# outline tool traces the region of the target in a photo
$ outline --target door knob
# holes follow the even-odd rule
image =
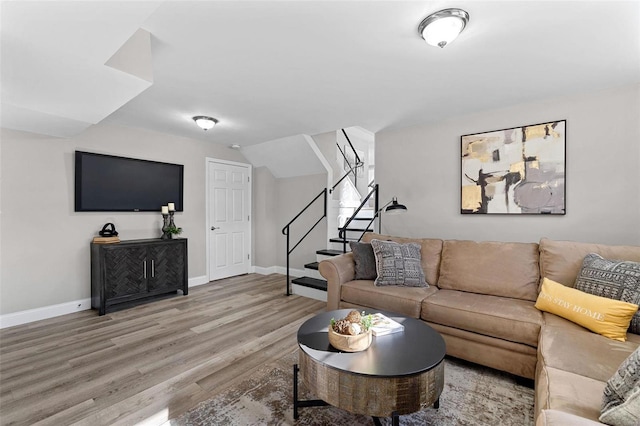
[[[218,227],[212,226],[211,229],[213,231],[217,229],[221,229]]]

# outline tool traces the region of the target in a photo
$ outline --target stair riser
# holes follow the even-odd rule
[[[356,218],[365,218],[370,220],[373,217],[374,213],[373,209],[368,209],[364,208],[360,210],[356,216]]]
[[[327,298],[327,292],[302,286],[296,284],[292,284],[291,287],[293,294],[326,302]]]
[[[305,276],[318,279],[324,279],[324,277],[322,277],[318,270],[311,269],[307,268],[305,268]]]
[[[323,260],[327,259],[331,259],[335,257],[336,256],[330,256],[318,254],[316,254],[316,261],[321,262]]]
[[[330,242],[328,247],[332,249],[343,251],[343,245],[342,243]],[[347,252],[351,252],[349,242],[347,242],[346,247]]]
[[[346,234],[347,239],[358,239],[363,235],[363,231],[354,231],[348,230],[347,229]]]

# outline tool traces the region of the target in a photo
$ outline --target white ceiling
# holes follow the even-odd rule
[[[373,132],[440,120],[448,117],[540,99],[592,91],[640,82],[640,1],[632,1],[353,1],[161,1],[1,2],[1,48],[2,126],[66,137],[102,121],[243,147],[300,134],[315,134],[357,125]],[[417,25],[427,14],[448,7],[461,7],[470,13],[469,26],[455,42],[443,49],[428,46],[417,34]],[[104,65],[140,28],[151,33],[152,79]],[[195,115],[211,115],[221,122],[212,130],[203,133],[189,118]]]
[[[242,148],[242,153],[249,162],[255,167],[268,167],[275,178],[288,178],[298,176],[321,174],[328,172],[322,164],[304,136],[305,135],[295,135],[262,143],[250,145]]]

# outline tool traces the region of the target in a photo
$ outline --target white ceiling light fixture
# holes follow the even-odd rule
[[[197,125],[205,131],[206,131],[214,127],[218,122],[218,120],[214,118],[206,116],[194,116],[193,119]]]
[[[463,10],[455,8],[449,8],[434,13],[426,17],[420,24],[418,28],[419,34],[428,44],[442,48],[452,42],[465,28],[469,20],[469,14]]]

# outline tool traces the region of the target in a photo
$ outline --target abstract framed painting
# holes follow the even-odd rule
[[[514,214],[518,215],[531,214],[565,215],[566,211],[565,201],[566,131],[566,120],[543,123],[461,136],[461,214]]]

